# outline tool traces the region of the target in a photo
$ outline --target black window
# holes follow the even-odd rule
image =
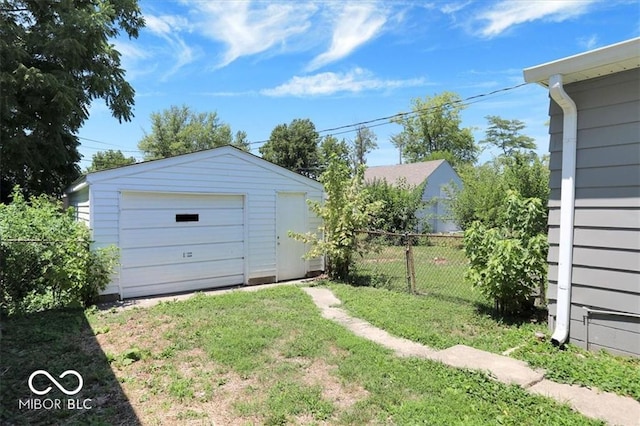
[[[176,214],[176,222],[198,222],[199,220],[199,214]]]

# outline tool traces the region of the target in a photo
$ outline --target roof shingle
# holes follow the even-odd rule
[[[364,176],[365,182],[371,183],[377,180],[385,181],[390,184],[396,184],[400,178],[405,178],[408,184],[414,186],[422,184],[445,160],[434,160],[422,162],[388,166],[377,166],[366,168]]]

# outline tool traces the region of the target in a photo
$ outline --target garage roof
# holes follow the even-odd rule
[[[291,179],[313,186],[322,190],[323,186],[320,182],[289,170],[285,168],[263,159],[255,155],[232,146],[229,145],[160,159],[146,161],[130,165],[89,173],[81,177],[71,184],[65,191],[66,194],[76,192],[94,183],[111,179],[154,170],[161,168],[219,156],[230,155],[240,158],[255,165],[279,174],[285,175]]]
[[[640,67],[640,37],[639,37],[583,53],[533,67],[524,70],[524,78],[527,83],[537,83],[547,87],[549,77],[558,74],[562,74],[564,84],[572,83]]]

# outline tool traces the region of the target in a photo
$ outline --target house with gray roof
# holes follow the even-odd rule
[[[365,171],[365,182],[370,183],[377,181],[384,181],[393,186],[403,179],[411,186],[418,186],[426,182],[422,198],[427,203],[426,207],[417,213],[429,232],[446,233],[460,231],[459,227],[453,222],[452,215],[448,207],[449,194],[446,188],[453,184],[460,188],[462,187],[462,181],[456,172],[446,160],[429,161],[397,165],[368,167]]]

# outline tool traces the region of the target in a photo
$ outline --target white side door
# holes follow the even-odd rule
[[[306,261],[302,258],[306,252],[305,244],[289,237],[287,232],[291,231],[303,233],[307,231],[307,207],[304,193],[298,193],[278,192],[277,197],[276,222],[276,243],[277,265],[277,280],[279,281],[302,278],[306,275]]]

